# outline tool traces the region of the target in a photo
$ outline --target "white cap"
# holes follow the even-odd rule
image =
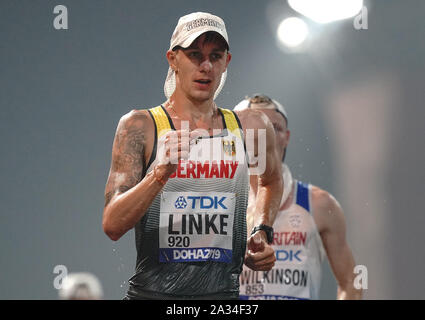
[[[285,109],[279,102],[264,95],[260,94],[256,94],[252,97],[247,97],[236,105],[233,110],[236,111],[240,111],[246,109],[273,109],[282,114],[287,121],[288,118],[287,113]]]
[[[66,276],[62,281],[62,286],[59,291],[59,295],[60,299],[65,300],[99,300],[103,298],[103,291],[100,282],[97,277],[90,273],[84,272],[79,273],[71,273]]]
[[[273,109],[282,114],[286,121],[288,121],[287,113],[285,109],[279,102],[264,95],[260,94],[256,94],[252,97],[247,97],[235,106],[233,110],[235,111],[239,111],[250,108],[251,109]]]
[[[185,48],[189,47],[195,39],[199,37],[203,33],[211,31],[216,32],[224,38],[228,47],[229,47],[228,37],[224,22],[220,17],[204,12],[195,12],[184,16],[179,19],[176,27],[171,37],[169,50],[171,50],[178,46]],[[169,67],[164,87],[165,96],[166,96],[168,100],[175,90],[176,85],[175,74],[174,70]],[[220,84],[215,93],[214,98],[216,98],[224,85],[227,75],[227,69],[222,75]]]

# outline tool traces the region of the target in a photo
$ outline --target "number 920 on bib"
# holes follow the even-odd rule
[[[159,240],[159,260],[164,263],[179,262],[214,261],[230,263],[232,259],[232,249],[233,227],[235,207],[235,194],[222,192],[163,192],[161,196]]]

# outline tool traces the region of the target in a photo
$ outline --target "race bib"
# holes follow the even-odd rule
[[[214,261],[230,263],[232,259],[232,247],[234,212],[235,212],[235,194],[222,192],[163,192],[161,196],[159,242],[159,258],[160,262],[168,263],[173,262],[185,262]]]

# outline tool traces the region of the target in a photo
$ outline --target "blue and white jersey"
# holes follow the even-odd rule
[[[276,259],[275,266],[269,272],[253,271],[244,265],[243,271],[240,277],[240,299],[266,299],[270,300],[291,299],[318,299],[321,279],[322,263],[326,255],[321,238],[313,218],[311,200],[311,185],[295,180],[293,201],[289,208],[279,211],[276,217],[274,225],[274,236],[272,246],[275,251]]]

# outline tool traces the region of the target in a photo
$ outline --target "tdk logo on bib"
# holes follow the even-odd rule
[[[175,202],[175,209],[185,209],[189,201],[189,208],[194,209],[224,209],[224,210],[228,209],[224,202],[226,199],[225,195],[221,197],[217,196],[187,196],[187,202],[185,196],[179,196]]]
[[[276,256],[276,260],[279,261],[290,261],[288,262],[297,261],[302,262],[300,255],[302,251],[300,250],[295,251],[293,250],[278,250],[275,252]]]

